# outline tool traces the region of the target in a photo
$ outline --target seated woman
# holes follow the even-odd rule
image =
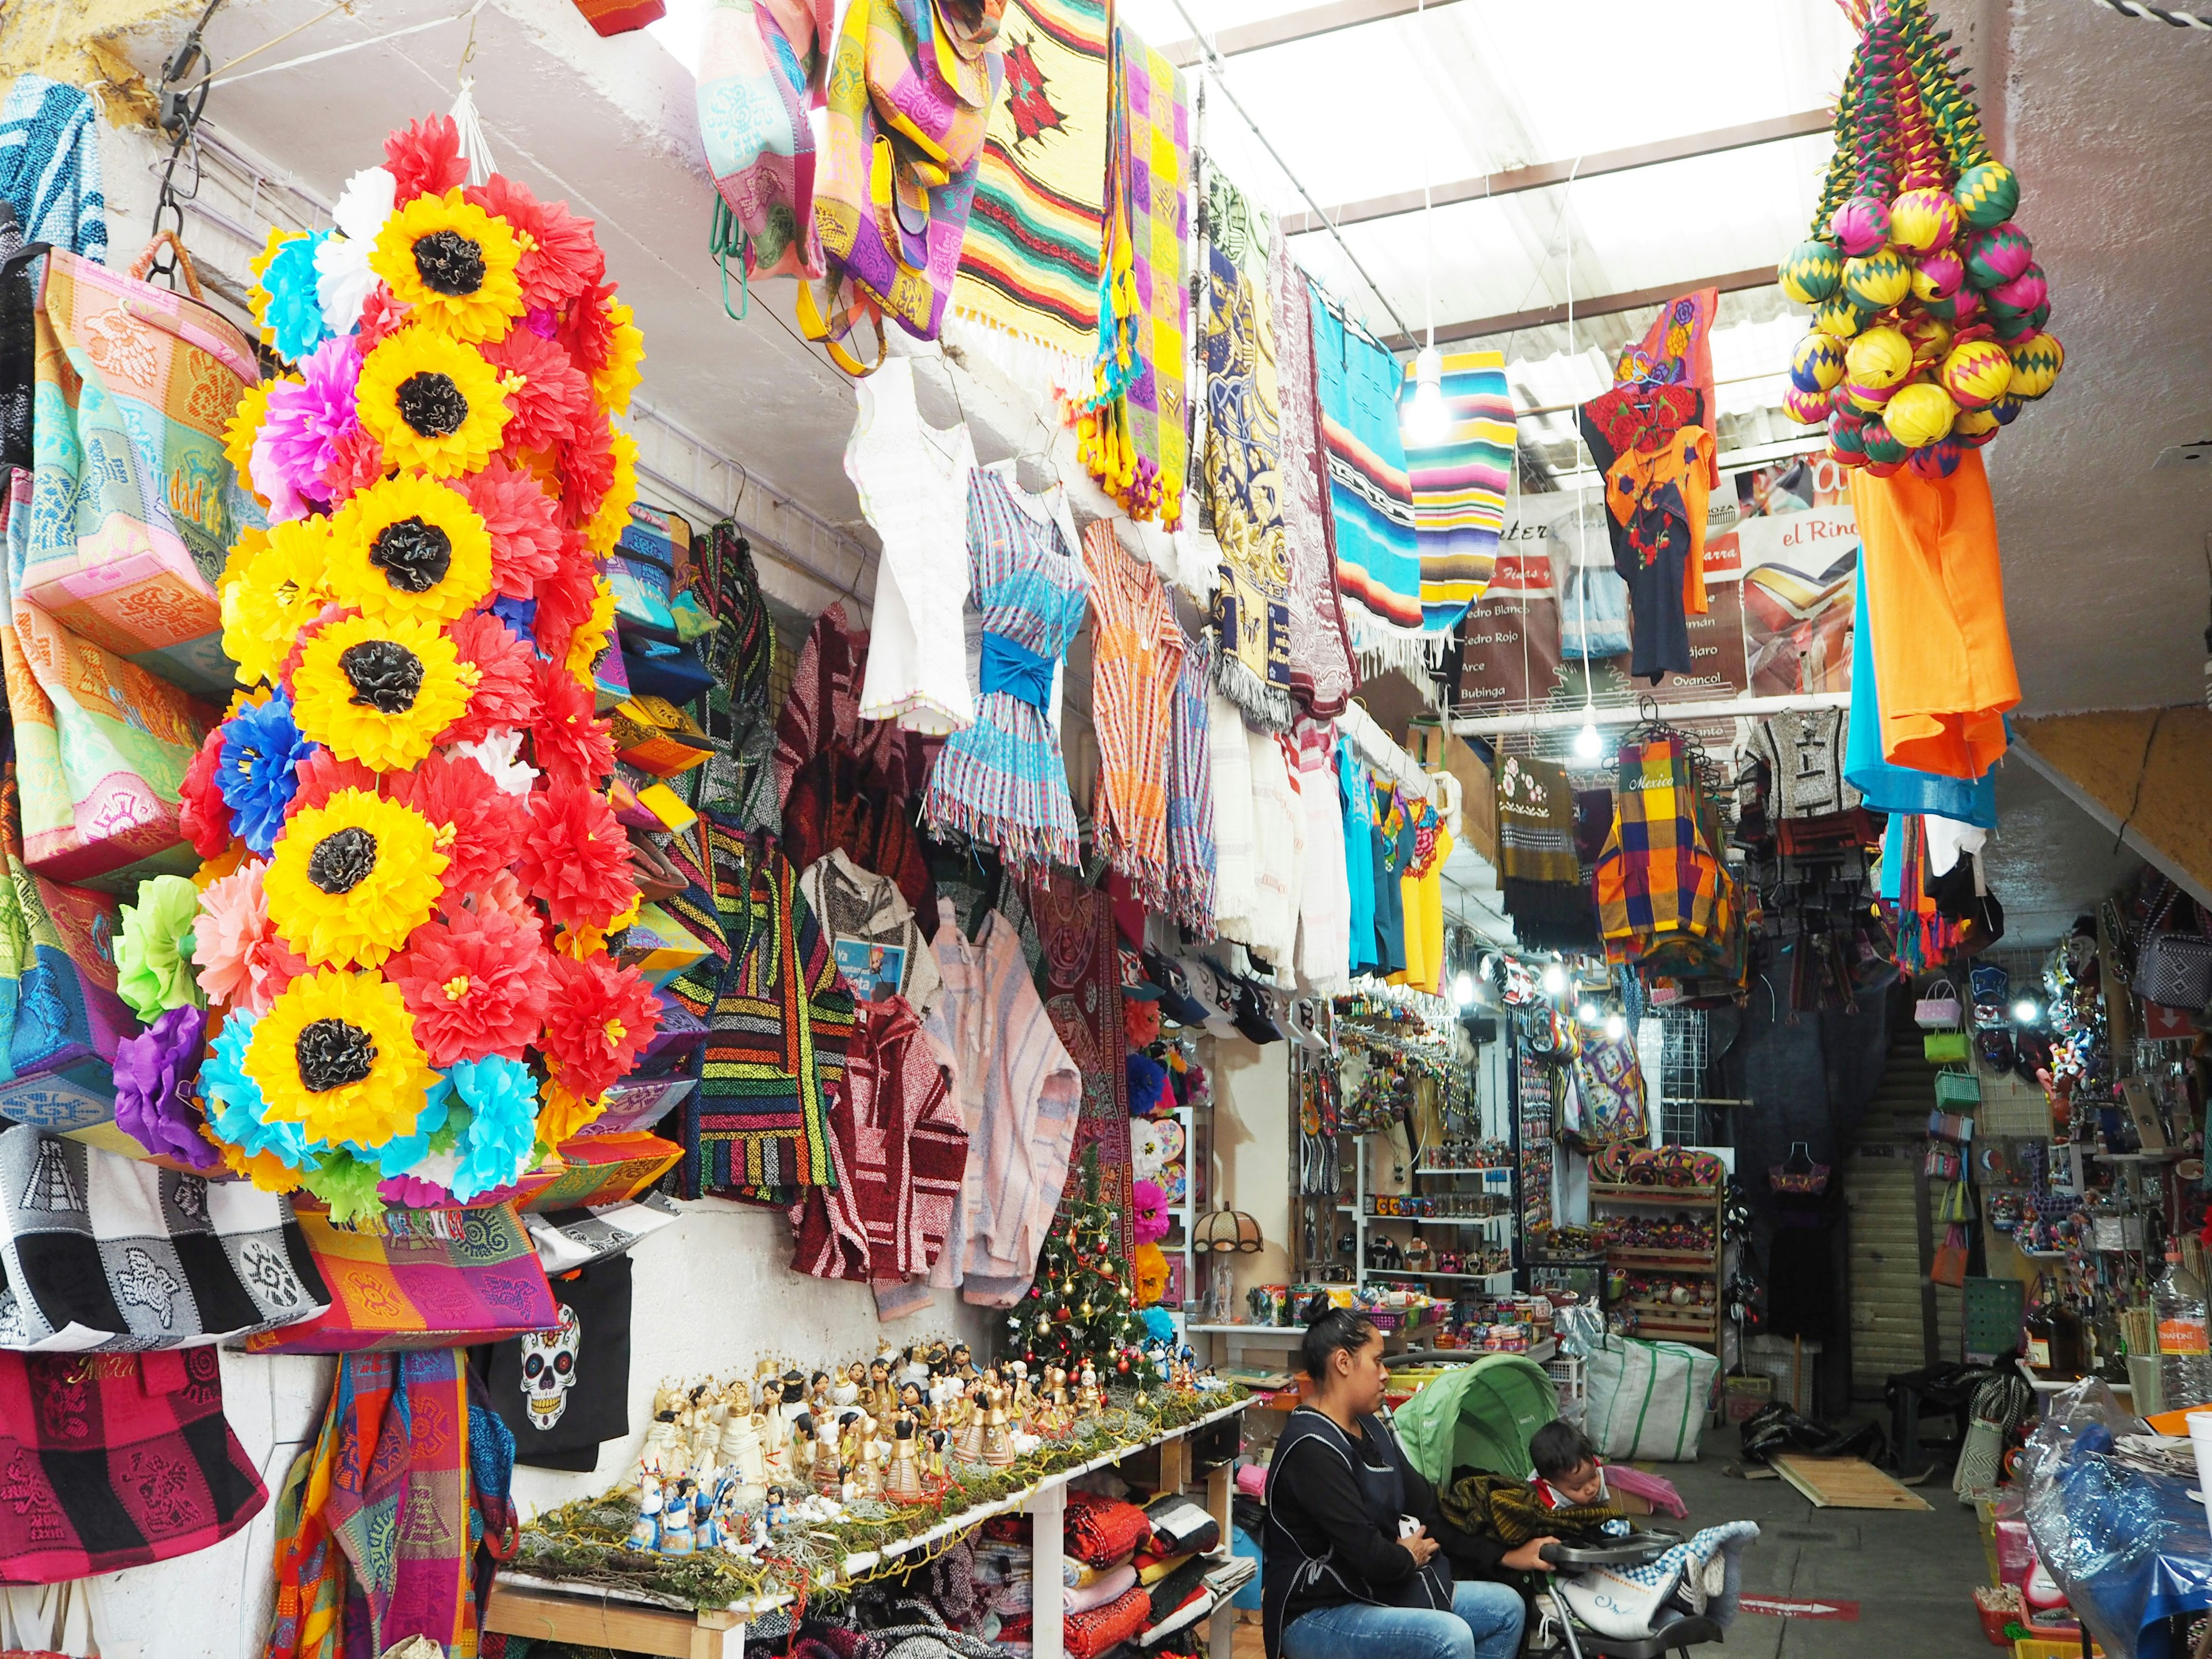
[[[1493,1540],[1468,1536],[1443,1520],[1429,1483],[1409,1464],[1391,1428],[1381,1418],[1387,1380],[1382,1334],[1354,1310],[1327,1309],[1310,1315],[1300,1355],[1308,1382],[1276,1445],[1267,1482],[1261,1578],[1267,1659],[1513,1659],[1520,1645],[1525,1608],[1518,1589],[1487,1577],[1503,1569],[1526,1572],[1539,1568],[1538,1550],[1556,1539],[1540,1536],[1510,1552]],[[1452,1560],[1485,1577],[1455,1584]]]

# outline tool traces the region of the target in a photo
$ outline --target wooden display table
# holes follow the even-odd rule
[[[544,1579],[525,1572],[501,1571],[495,1583],[483,1623],[488,1632],[682,1659],[740,1659],[747,1623],[785,1605],[788,1598],[778,1595],[717,1609],[693,1611],[633,1592]],[[1242,1400],[1145,1441],[1121,1446],[1000,1499],[970,1508],[907,1539],[846,1557],[842,1572],[847,1580],[872,1571],[884,1562],[971,1528],[999,1514],[1019,1510],[1033,1516],[1032,1561],[1034,1612],[1033,1659],[1063,1659],[1063,1522],[1066,1484],[1080,1475],[1157,1452],[1159,1472],[1152,1484],[1158,1492],[1180,1492],[1194,1482],[1188,1437],[1201,1429],[1242,1413],[1252,1402]],[[1231,1466],[1224,1463],[1206,1472],[1206,1496],[1226,1548],[1231,1534]],[[1212,1613],[1211,1650],[1220,1659],[1228,1656],[1234,1611],[1225,1598]]]

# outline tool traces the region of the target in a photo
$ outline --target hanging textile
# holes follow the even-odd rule
[[[1698,787],[1686,740],[1663,732],[1641,742],[1625,743],[1620,750],[1616,815],[1594,877],[1595,893],[1608,962],[1639,962],[1650,976],[1742,978],[1741,910],[1733,880],[1719,857],[1717,828],[1710,803]]]
[[[1037,343],[1081,366],[1095,357],[1111,94],[1106,0],[1008,0],[997,37],[1006,71],[1004,90],[991,115],[952,302],[959,313]]]
[[[1186,377],[1189,297],[1187,281],[1188,195],[1191,161],[1189,105],[1181,70],[1140,40],[1124,23],[1115,28],[1113,69],[1115,122],[1105,213],[1107,239],[1100,280],[1097,354],[1091,391],[1079,428],[1085,467],[1133,520],[1152,520],[1171,532],[1181,523],[1188,442]]]
[[[708,13],[702,33],[696,96],[704,154],[718,191],[744,232],[745,267],[750,276],[821,276],[820,251],[815,240],[813,211],[816,144],[807,107],[830,47],[833,7],[824,0],[720,0]]]
[[[1442,353],[1442,393],[1449,423],[1435,442],[1407,445],[1405,454],[1416,535],[1424,632],[1448,633],[1489,586],[1502,531],[1506,493],[1515,460],[1517,432],[1503,353],[1495,350]],[[1410,360],[1405,367],[1401,405],[1410,403],[1416,386],[1416,366]]]
[[[13,209],[24,242],[43,242],[104,264],[107,249],[107,231],[97,149],[97,106],[84,89],[33,74],[21,74],[12,80],[0,112],[0,194]]]
[[[1291,691],[1300,708],[1316,719],[1327,720],[1340,713],[1358,682],[1335,579],[1326,466],[1314,365],[1311,289],[1294,263],[1278,226],[1269,254],[1280,418],[1279,502],[1288,566],[1289,665]]]
[[[1715,386],[1710,339],[1720,293],[1717,287],[1707,287],[1670,301],[1639,341],[1625,347],[1615,365],[1614,380],[1616,386],[1686,386],[1702,393],[1710,408]],[[1718,485],[1717,454],[1707,460],[1708,486]]]
[[[1632,622],[1632,674],[1657,683],[1665,674],[1692,672],[1686,615],[1707,613],[1703,562],[1714,439],[1706,423],[1709,400],[1690,386],[1616,387],[1583,404],[1577,418],[1597,469],[1606,476],[1606,522],[1615,570],[1628,586]]]
[[[1279,410],[1267,261],[1273,220],[1222,174],[1210,168],[1204,181],[1205,320],[1200,354],[1206,397],[1201,469],[1206,485],[1207,522],[1223,557],[1212,617],[1223,644],[1212,664],[1216,685],[1255,721],[1270,730],[1288,731],[1291,720],[1287,563],[1279,501]]]
[[[1116,938],[1107,895],[1055,871],[1028,886],[1027,896],[1043,947],[1042,994],[1053,1029],[1082,1076],[1081,1100],[1061,1205],[1081,1199],[1085,1150],[1095,1147],[1099,1176],[1098,1196],[1115,1214],[1115,1255],[1127,1270],[1134,1253],[1132,1154],[1124,1055],[1127,1050]]]
[[[2005,751],[2008,742],[2002,715],[2021,699],[2004,611],[2002,569],[1987,476],[1978,451],[1969,451],[1951,477],[1932,481],[1908,470],[1879,478],[1859,468],[1851,472],[1852,502],[1862,538],[1862,575],[1867,586],[1883,758],[1891,763],[1969,781],[1980,778]]]
[[[1167,808],[1169,855],[1169,912],[1176,924],[1200,940],[1212,938],[1214,933],[1217,854],[1207,699],[1212,636],[1204,635],[1184,648],[1176,685],[1170,736],[1170,780]]]
[[[1091,578],[1093,725],[1102,757],[1093,813],[1097,849],[1130,883],[1134,895],[1147,909],[1168,909],[1168,762],[1183,647],[1182,636],[1157,572],[1121,549],[1110,521],[1097,520],[1084,532],[1081,548]]]
[[[1496,787],[1498,862],[1504,902],[1522,939],[1539,948],[1589,948],[1595,941],[1595,923],[1588,889],[1583,885],[1574,841],[1575,796],[1563,768],[1525,757],[1507,756],[1499,762]]]
[[[707,696],[707,732],[715,746],[705,767],[690,775],[697,780],[693,803],[748,830],[774,830],[780,817],[774,758],[775,724],[769,708],[776,641],[749,543],[732,521],[724,520],[693,540],[690,592],[719,625],[697,644],[702,663],[715,678]]]
[[[1868,809],[1891,814],[1922,814],[1954,819],[1984,829],[1996,827],[1995,764],[1973,782],[1893,765],[1882,759],[1881,705],[1875,667],[1867,583],[1862,579],[1856,583],[1850,710],[1844,747],[1844,775],[1848,783],[1863,793]]]
[[[1335,994],[1345,988],[1350,981],[1349,935],[1352,921],[1341,803],[1335,766],[1336,738],[1334,725],[1302,718],[1296,730],[1299,797],[1305,825],[1299,907],[1298,974],[1316,994]]]
[[[1365,632],[1416,632],[1423,627],[1420,568],[1413,508],[1397,412],[1401,374],[1395,358],[1370,337],[1348,325],[1316,289],[1311,305],[1314,351],[1327,459],[1338,586],[1347,602],[1345,616],[1357,641]]]

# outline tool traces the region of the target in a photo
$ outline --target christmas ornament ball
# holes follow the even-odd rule
[[[1884,419],[1893,438],[1910,452],[1933,444],[1948,436],[1958,409],[1943,386],[1917,380],[1898,389],[1888,400]]]
[[[1791,420],[1807,426],[1820,424],[1828,419],[1832,409],[1833,394],[1826,389],[1808,392],[1794,384],[1784,392],[1782,405],[1784,411]]]
[[[1838,339],[1847,341],[1858,335],[1864,326],[1868,314],[1850,300],[1840,294],[1820,304],[1814,315],[1814,327]]]
[[[1827,228],[1847,258],[1863,257],[1883,247],[1892,234],[1888,206],[1876,197],[1856,196],[1844,202],[1832,213]]]
[[[1960,175],[1953,195],[1960,217],[1967,225],[1977,228],[1994,227],[2008,220],[2018,204],[2019,188],[2017,179],[2010,169],[2000,162],[1991,161],[1968,167]]]
[[[2001,344],[1983,338],[1954,346],[1943,360],[1939,375],[1943,387],[1961,410],[1983,411],[2007,392],[2014,371],[2010,356]]]
[[[1960,227],[1959,208],[1949,193],[1937,187],[1919,187],[1901,192],[1891,204],[1891,240],[1900,248],[1920,253],[1934,252],[1949,246]]]
[[[1963,409],[1954,421],[1951,435],[1953,440],[1967,447],[1979,447],[1988,443],[2000,428],[2001,422],[1990,409]]]
[[[1911,279],[1911,292],[1923,302],[1947,300],[1959,292],[1966,279],[1964,263],[1957,252],[1948,248],[1924,255],[1914,265]]]
[[[1904,333],[1894,327],[1882,326],[1868,329],[1850,342],[1846,350],[1846,374],[1855,394],[1859,388],[1883,392],[1899,385],[1912,371],[1913,347]]]
[[[1916,474],[1931,481],[1948,477],[1956,471],[1962,462],[1965,452],[1960,444],[1949,437],[1913,451],[1908,458],[1908,465]]]
[[[1834,295],[1841,282],[1844,266],[1843,256],[1832,243],[1810,239],[1794,248],[1780,267],[1778,274],[1779,284],[1790,298],[1801,304],[1815,305]]]
[[[2014,369],[2008,393],[2027,400],[2039,398],[2048,392],[2063,368],[2064,359],[2063,349],[2055,337],[2046,332],[2037,332],[2012,343],[2008,349]]]
[[[1807,333],[1794,349],[1790,376],[1794,386],[1808,394],[1829,391],[1844,377],[1846,354],[1843,343],[1832,335],[1816,329]]]
[[[2008,222],[1978,233],[1969,240],[1963,251],[1967,276],[1974,286],[1987,292],[2023,274],[2033,262],[2033,248],[2028,238],[2015,226]]]
[[[1911,291],[1911,270],[1897,253],[1886,248],[1845,262],[1842,289],[1862,310],[1881,311],[1897,304]]]
[[[1906,453],[1906,446],[1898,441],[1884,421],[1869,421],[1863,430],[1863,451],[1870,467],[1887,466],[1892,470],[1902,463]]]

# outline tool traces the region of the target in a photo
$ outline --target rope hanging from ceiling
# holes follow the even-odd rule
[[[2178,11],[2138,0],[2092,0],[2094,3],[2126,16],[2149,21],[2157,21],[2178,28],[2212,31],[2212,17]]]

